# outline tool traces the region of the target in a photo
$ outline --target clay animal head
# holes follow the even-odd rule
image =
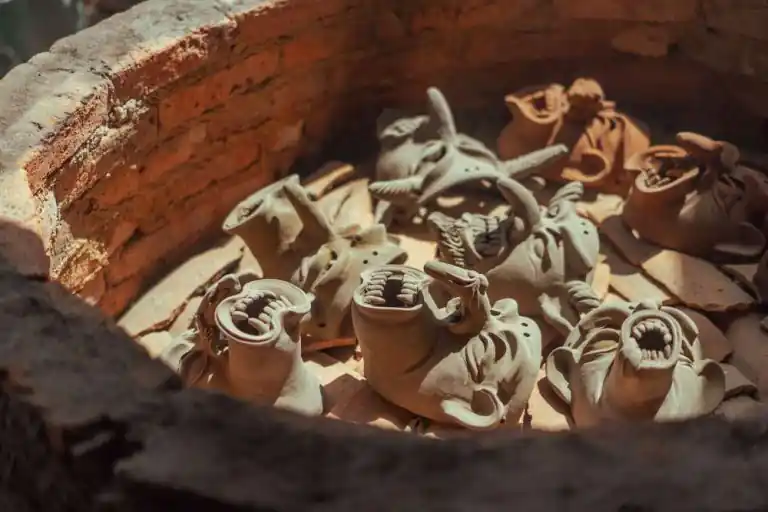
[[[606,100],[603,89],[597,81],[587,78],[578,78],[567,90],[561,83],[527,88],[506,97],[505,101],[513,117],[497,139],[498,152],[501,158],[513,158],[547,145],[561,143],[570,148],[569,158],[558,161],[543,170],[543,177],[557,181],[580,181],[587,187],[624,195],[631,185],[631,176],[624,172],[623,163],[629,155],[647,148],[650,142],[647,128],[625,114],[618,112],[614,102]]]
[[[491,305],[486,293],[489,281],[482,274],[440,262],[428,262],[424,272],[404,266],[386,266],[365,271],[354,299],[353,320],[366,364],[364,370],[367,381],[383,397],[415,414],[438,422],[458,424],[467,428],[484,430],[496,427],[509,415],[519,416],[533,388],[540,363],[541,340],[538,328],[532,320],[519,314],[514,300],[505,299]]]
[[[524,167],[540,167],[567,154],[567,149],[563,147],[546,148],[522,159],[503,164],[497,158],[494,153],[480,142],[457,131],[452,112],[443,94],[437,88],[429,88],[428,93],[430,108],[430,118],[435,124],[438,138],[426,142],[416,151],[408,152],[409,170],[403,177],[386,179],[377,174],[377,181],[370,184],[369,189],[374,197],[387,204],[391,204],[402,210],[415,213],[419,207],[429,203],[451,188],[473,184],[478,185],[485,181],[494,182],[502,176]]]
[[[554,350],[546,360],[546,378],[557,394],[569,405],[575,423],[580,426],[612,421],[669,420],[687,418],[711,413],[722,400],[725,392],[725,377],[722,369],[716,362],[702,358],[697,326],[687,315],[675,308],[661,306],[652,300],[636,303],[614,302],[604,304],[583,317],[567,339],[565,345]]]
[[[313,254],[305,258],[291,281],[315,295],[311,310],[303,321],[303,330],[310,337],[313,350],[329,345],[338,345],[346,340],[343,344],[354,344],[354,334],[350,313],[353,294],[359,283],[359,276],[365,269],[382,265],[404,263],[408,254],[387,234],[383,225],[377,224],[364,230],[355,226],[341,233],[335,234]]]
[[[268,187],[242,203],[233,212],[225,223],[225,230],[238,233],[243,237],[261,265],[265,277],[291,281],[315,297],[311,310],[304,319],[302,328],[305,335],[305,350],[317,350],[331,346],[355,344],[349,315],[352,293],[364,268],[374,265],[403,262],[407,254],[386,232],[383,226],[377,225],[364,229],[354,225],[336,232],[318,205],[298,182],[298,177],[294,175]],[[236,228],[233,219],[237,218],[237,212],[248,212],[243,222]]]
[[[739,164],[739,149],[726,142],[713,140],[698,134],[683,132],[677,135],[678,146],[655,146],[634,155],[626,163],[626,169],[638,175],[623,210],[623,219],[640,237],[663,247],[706,258],[729,261],[758,258],[765,248],[766,238],[762,231],[768,211],[768,178],[763,173]]]
[[[286,280],[290,278],[304,256],[314,253],[328,238],[329,224],[306,190],[300,185],[298,175],[293,174],[258,191],[241,202],[232,210],[223,223],[223,231],[241,237],[260,265],[265,277]],[[296,205],[311,210],[310,214],[302,214],[296,210]]]
[[[589,282],[599,254],[599,238],[595,226],[576,212],[575,203],[581,196],[584,186],[577,182],[563,186],[552,199],[547,208],[540,207],[531,193],[516,180],[505,178],[497,181],[497,186],[511,207],[506,219],[467,214],[456,220],[437,212],[428,216],[428,223],[437,236],[439,257],[446,261],[485,273],[489,278],[491,300],[510,296],[517,300],[523,314],[543,314],[562,327],[563,333],[569,332],[571,325],[560,318],[560,311],[567,302],[574,299],[572,282]]]
[[[240,292],[221,301],[215,309],[215,324],[228,347],[227,356],[228,377],[230,388],[235,395],[251,401],[286,408],[309,415],[320,415],[323,409],[321,389],[318,379],[305,368],[301,359],[301,339],[300,326],[302,318],[309,312],[312,296],[304,293],[301,289],[287,282],[269,279],[262,279],[246,283]]]

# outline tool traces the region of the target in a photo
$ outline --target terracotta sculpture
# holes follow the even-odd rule
[[[384,264],[405,262],[407,255],[394,239],[388,236],[384,227],[379,224],[363,229],[355,224],[335,231],[316,203],[299,183],[297,175],[293,175],[270,186],[247,199],[231,213],[224,225],[225,231],[241,235],[261,265],[265,277],[290,281],[315,297],[311,309],[302,322],[302,331],[305,336],[305,350],[316,350],[332,346],[355,344],[354,334],[349,313],[353,292],[358,283],[360,272],[366,267]],[[250,207],[251,213],[244,217],[242,212],[248,212]],[[238,224],[236,218],[246,219]]]
[[[629,302],[615,301],[603,305],[584,316],[567,339],[565,345],[554,350],[546,360],[546,378],[559,397],[569,405],[574,422],[579,426],[588,426],[610,421],[673,420],[693,417],[711,413],[723,399],[725,391],[725,376],[720,364],[702,357],[698,330],[695,323],[679,309],[664,307],[653,301]]]
[[[481,274],[441,262],[427,262],[424,272],[403,265],[388,265],[366,270],[354,297],[353,320],[363,355],[365,377],[374,390],[388,400],[422,417],[443,423],[455,424],[472,429],[484,430],[496,427],[507,417],[516,418],[521,414],[533,389],[541,361],[541,337],[537,325],[530,319],[520,315],[513,299],[502,299],[492,305],[487,295],[488,280]]]
[[[226,233],[239,236],[258,261],[265,277],[284,280],[290,279],[304,257],[315,252],[326,240],[326,233],[315,229],[314,225],[304,225],[293,204],[313,202],[306,190],[300,185],[298,175],[294,174],[267,186],[247,198],[236,206],[225,219],[222,227]],[[320,212],[316,207],[312,212]]]
[[[595,307],[599,301],[592,293],[589,286],[599,253],[599,238],[595,226],[576,212],[575,203],[583,192],[583,185],[576,181],[560,188],[546,208],[540,207],[531,193],[516,180],[505,178],[497,182],[498,188],[511,206],[507,218],[500,218],[466,213],[458,220],[439,212],[430,213],[428,224],[437,236],[439,259],[483,273],[489,280],[489,295],[492,301],[511,296],[517,301],[521,314],[541,318],[563,336],[568,335],[578,319],[579,312]]]
[[[615,103],[607,100],[600,84],[593,79],[579,78],[567,90],[563,85],[555,84],[528,88],[507,96],[505,100],[513,118],[500,134],[497,143],[498,154],[503,159],[514,158],[550,144],[562,143],[571,149],[569,158],[549,167],[543,176],[553,180],[582,182],[586,187],[595,188],[605,192],[624,195],[631,185],[633,176],[624,172],[624,160],[631,155],[648,147],[650,143],[648,130],[630,117],[616,110]]]
[[[310,310],[312,297],[291,283],[270,279],[262,279],[245,284],[241,292],[224,299],[215,309],[215,322],[228,346],[228,378],[233,394],[252,402],[273,405],[309,415],[320,415],[323,411],[321,386],[316,376],[305,367],[301,358],[301,320]]]
[[[768,211],[767,179],[762,173],[739,164],[739,150],[728,142],[716,141],[694,133],[683,132],[677,135],[678,146],[656,146],[632,156],[627,162],[627,168],[639,173],[623,209],[623,221],[643,238],[662,247],[677,250],[691,255],[720,260],[756,259],[765,250],[766,238],[762,230]]]
[[[160,358],[180,373],[186,385],[219,389],[254,403],[276,406],[309,415],[320,415],[323,411],[321,387],[316,377],[306,369],[301,359],[301,320],[309,311],[312,297],[294,285],[283,281],[268,279],[259,279],[252,273],[227,274],[207,290],[194,318],[193,327],[179,337],[162,353]]]
[[[380,201],[376,211],[376,220],[386,222],[391,218],[412,217],[420,206],[426,205],[453,187],[471,184],[479,185],[485,182],[494,182],[501,177],[545,166],[565,155],[568,149],[561,145],[540,149],[509,162],[502,163],[491,150],[477,140],[458,132],[450,107],[442,93],[434,87],[428,90],[430,115],[403,119],[389,126],[380,133],[382,147],[377,166],[377,180],[369,185],[370,193]]]

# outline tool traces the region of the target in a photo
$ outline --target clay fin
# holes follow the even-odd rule
[[[563,144],[557,144],[540,149],[503,163],[503,168],[507,176],[519,180],[525,179],[536,172],[566,156],[569,152],[567,147]]]
[[[515,214],[519,214],[526,223],[526,228],[530,229],[540,223],[541,215],[539,206],[533,194],[521,184],[512,178],[505,177],[497,180],[497,186],[505,200],[512,206]],[[522,211],[518,210],[522,207]]]
[[[412,177],[382,181],[373,182],[369,184],[369,191],[373,197],[382,201],[386,201],[392,203],[404,203],[409,204],[417,200],[422,187],[423,179],[421,176],[410,176]]]
[[[326,217],[316,204],[311,201],[301,186],[295,183],[286,183],[284,188],[286,196],[296,211],[304,226],[304,231],[309,233],[315,231],[320,235],[324,235],[325,240],[330,240],[335,237],[333,230]]]
[[[501,402],[497,395],[492,389],[481,388],[475,390],[473,396],[471,405],[463,400],[455,398],[447,398],[442,401],[441,406],[444,413],[466,428],[477,430],[487,430],[492,429],[498,426],[504,418],[506,414],[506,408]]]
[[[441,91],[435,87],[430,87],[427,92],[431,112],[436,118],[439,125],[438,131],[441,137],[445,142],[452,143],[457,139],[458,135],[453,115],[447,100]]]

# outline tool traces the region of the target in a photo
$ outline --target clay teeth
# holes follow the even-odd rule
[[[415,303],[417,293],[421,284],[421,279],[408,273],[398,273],[388,270],[380,270],[373,273],[368,282],[364,285],[363,292],[363,301],[367,304],[374,306],[407,307],[412,307]],[[399,304],[388,304],[387,296],[385,296],[387,285],[391,287],[394,282],[398,284],[396,298]]]
[[[661,336],[664,343],[663,349],[651,349],[641,348],[641,353],[643,358],[649,360],[662,360],[671,356],[672,352],[672,345],[673,337],[672,333],[667,326],[661,320],[655,319],[648,319],[637,323],[632,329],[630,341],[637,344],[642,344],[643,337],[650,336]]]

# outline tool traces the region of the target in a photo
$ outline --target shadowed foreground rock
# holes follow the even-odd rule
[[[0,424],[0,507],[18,512],[99,510],[128,511],[180,510],[201,505],[207,510],[300,511],[404,510],[647,511],[727,511],[768,510],[768,416],[738,424],[712,419],[665,425],[643,425],[611,430],[492,435],[463,440],[437,441],[324,419],[310,419],[276,411],[251,407],[222,395],[196,390],[180,390],[179,382],[169,370],[152,359],[108,319],[57,284],[19,274],[10,259],[4,258],[0,267],[0,323],[5,327],[0,342],[0,361],[5,381],[0,403],[4,420]]]

